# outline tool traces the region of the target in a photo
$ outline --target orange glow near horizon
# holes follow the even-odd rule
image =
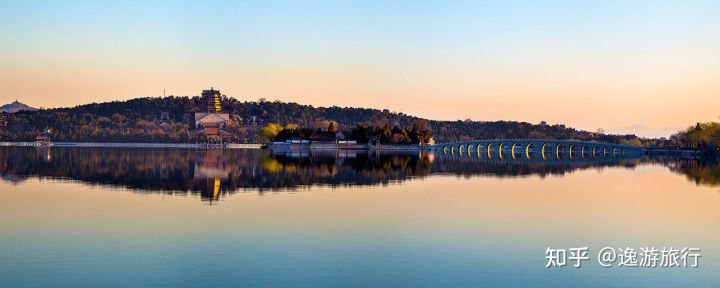
[[[31,1],[27,4],[9,5],[2,15],[0,34],[6,45],[0,45],[0,104],[18,100],[35,107],[62,107],[151,96],[171,95],[194,96],[211,86],[238,100],[255,101],[260,98],[320,106],[366,107],[384,109],[436,120],[472,119],[485,121],[508,120],[562,124],[581,129],[664,137],[697,122],[718,121],[720,102],[720,40],[716,36],[720,29],[710,4],[604,2],[579,4],[489,3],[483,5],[454,3],[439,4],[397,3],[387,6],[372,4],[332,4],[310,7],[289,3],[271,9],[259,3],[188,4],[169,7],[150,2],[146,4],[113,3],[110,8],[91,3],[64,5]],[[199,15],[215,15],[194,27],[179,20],[157,20],[157,14],[169,15],[165,19],[185,19]]]

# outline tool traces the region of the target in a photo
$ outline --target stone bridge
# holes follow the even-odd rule
[[[496,139],[494,140],[477,140],[435,144],[430,148],[434,151],[441,152],[446,155],[462,157],[484,158],[491,159],[496,158],[500,160],[506,159],[547,160],[564,160],[610,158],[629,157],[640,157],[643,152],[641,148],[634,146],[600,142],[590,141],[564,140],[522,139]]]

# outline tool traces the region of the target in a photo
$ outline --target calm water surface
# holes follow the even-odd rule
[[[664,287],[719,287],[720,283],[720,169],[717,163],[676,159],[607,158],[536,160],[482,159],[421,153],[389,154],[276,154],[263,150],[200,151],[180,150],[64,148],[2,148],[0,157],[0,287],[160,287],[229,286],[268,287]],[[602,268],[597,262],[597,251],[604,247],[701,247],[700,268]],[[545,248],[589,247],[591,259],[578,268],[545,269]]]

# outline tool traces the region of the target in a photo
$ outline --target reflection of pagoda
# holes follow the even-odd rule
[[[201,198],[204,200],[208,200],[210,203],[218,201],[220,196],[221,181],[227,181],[230,175],[230,171],[227,169],[222,157],[223,154],[216,150],[206,151],[204,157],[198,158],[195,163],[193,175],[199,185]]]
[[[224,128],[231,124],[230,113],[223,113],[221,103],[222,100],[220,91],[212,89],[202,91],[203,111],[195,113],[195,125],[197,129],[191,132],[196,135],[205,135],[209,141],[221,141],[224,137],[228,136],[232,133]]]

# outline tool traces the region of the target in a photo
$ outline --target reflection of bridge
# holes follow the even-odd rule
[[[642,149],[635,146],[589,141],[563,140],[523,139],[497,139],[495,140],[478,140],[436,144],[431,147],[435,151],[441,151],[446,155],[464,157],[492,159],[496,157],[500,160],[508,158],[513,160],[522,159],[562,160],[612,158],[625,157],[629,156],[636,157],[642,155]]]

